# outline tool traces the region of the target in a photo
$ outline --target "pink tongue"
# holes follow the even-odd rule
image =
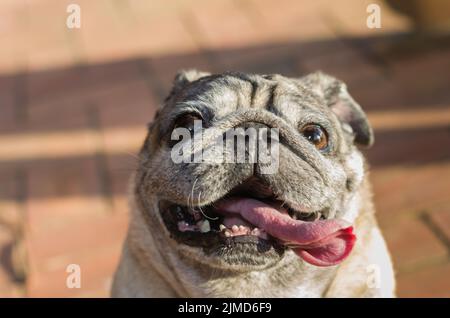
[[[352,249],[356,238],[352,232],[353,228],[348,226],[345,221],[339,220],[321,220],[313,222],[306,222],[292,219],[285,211],[276,208],[263,202],[249,198],[232,198],[221,202],[216,205],[216,208],[224,213],[233,213],[238,214],[246,220],[261,229],[263,229],[272,236],[290,245],[294,245],[293,250],[308,263],[318,266],[329,266],[338,264],[348,256]]]

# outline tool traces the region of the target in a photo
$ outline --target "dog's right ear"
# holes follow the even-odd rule
[[[211,75],[209,74],[211,73],[199,71],[195,69],[190,69],[188,70],[182,70],[177,73],[175,77],[174,82],[173,89],[180,89],[184,87],[189,83],[197,80],[203,77]]]
[[[199,71],[195,69],[189,69],[187,70],[182,70],[177,73],[173,82],[173,85],[171,90],[167,98],[166,97],[166,101],[170,100],[171,98],[175,96],[187,86],[188,84],[201,78],[210,75],[210,73]]]
[[[153,121],[149,123],[147,127],[149,134],[152,134],[152,130],[155,129],[155,124],[160,114],[163,110],[163,108],[169,104],[171,104],[171,100],[175,98],[179,95],[181,91],[191,83],[201,78],[211,75],[210,73],[206,72],[199,71],[195,69],[190,69],[186,70],[180,70],[176,75],[173,81],[173,85],[168,96],[167,96],[162,104],[156,112],[154,116]]]
[[[178,71],[173,81],[173,85],[168,95],[160,106],[155,113],[154,120],[158,118],[159,114],[164,107],[170,103],[172,99],[176,98],[183,89],[190,83],[204,77],[211,75],[210,73],[199,71],[195,69],[190,69],[186,70],[182,70]],[[148,125],[150,130],[153,122]]]

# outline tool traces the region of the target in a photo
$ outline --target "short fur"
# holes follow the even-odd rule
[[[393,297],[395,284],[390,257],[375,219],[370,186],[363,157],[357,146],[370,146],[373,142],[373,134],[365,115],[357,103],[350,97],[343,82],[322,73],[315,73],[299,78],[288,78],[278,75],[256,75],[236,73],[213,75],[192,70],[178,74],[170,94],[151,125],[144,145],[140,153],[140,162],[131,184],[131,220],[120,263],[114,278],[112,295],[116,297]],[[313,209],[328,208],[328,218],[342,218],[353,224],[357,238],[356,245],[348,258],[337,266],[317,267],[304,262],[289,249],[280,259],[258,266],[229,264],[226,260],[227,255],[220,256],[208,254],[201,248],[182,244],[171,238],[161,219],[158,202],[163,199],[182,205],[190,200],[199,205],[214,202],[256,171],[246,164],[173,164],[168,145],[172,123],[176,115],[185,111],[200,112],[209,125],[224,129],[255,121],[280,130],[279,171],[271,175],[260,175],[285,202]],[[329,153],[323,155],[299,133],[299,127],[310,122],[317,122],[328,130],[331,147]]]

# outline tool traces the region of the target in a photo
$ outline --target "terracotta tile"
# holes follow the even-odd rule
[[[219,0],[220,1],[210,1],[203,6],[199,6],[191,7],[190,10],[185,12],[185,21],[192,30],[192,32],[204,48],[213,49],[246,45],[257,42],[261,37],[256,28],[251,22],[246,14],[236,4],[236,2]]]
[[[115,246],[92,250],[93,254],[78,256],[69,256],[63,260],[63,264],[50,272],[44,273],[36,273],[29,278],[27,285],[27,295],[33,297],[108,297],[112,280],[112,276],[116,268],[121,251],[121,245],[113,245]],[[69,264],[76,264],[80,266],[81,272],[81,289],[73,288],[74,289],[67,288],[66,282],[68,275],[66,269]]]
[[[432,265],[447,258],[448,254],[446,247],[425,224],[420,220],[410,216],[405,216],[382,226],[382,231],[387,242],[388,247],[392,255],[395,268],[399,272],[410,270],[418,266],[424,266],[424,264]]]
[[[442,264],[425,268],[421,270],[398,276],[397,285],[398,283],[397,293],[399,297],[450,297],[450,263],[447,262]]]
[[[39,272],[46,272],[57,266],[57,260],[66,258],[75,255],[85,254],[96,249],[114,245],[120,246],[124,239],[128,223],[126,214],[112,214],[111,210],[109,214],[100,215],[94,211],[90,213],[85,212],[78,216],[71,215],[66,212],[64,216],[61,212],[53,211],[55,218],[61,218],[60,224],[53,220],[52,224],[47,223],[47,227],[36,228],[28,233],[30,235],[28,244],[31,267]]]
[[[288,0],[279,2],[268,0],[250,0],[246,6],[241,4],[241,8],[245,10],[247,15],[258,28],[258,36],[266,41],[283,42],[294,42],[298,41],[305,42],[308,40],[315,41],[319,41],[323,39],[329,40],[335,38],[335,34],[323,14],[324,7],[329,6],[329,2],[325,1]]]
[[[433,223],[442,233],[445,237],[441,238],[447,240],[447,242],[450,242],[450,204],[446,205],[442,205],[442,206],[427,210],[430,216]]]
[[[377,210],[381,222],[389,222],[390,219],[399,216],[404,212],[415,214],[419,214],[429,209],[443,204],[450,203],[447,193],[450,187],[447,175],[450,174],[450,167],[446,164],[435,164],[435,165],[400,167],[389,167],[376,169],[372,169],[371,178],[373,182],[374,197]]]

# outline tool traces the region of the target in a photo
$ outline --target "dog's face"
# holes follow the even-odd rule
[[[358,212],[358,204],[354,199],[363,179],[363,159],[355,144],[370,146],[373,141],[373,135],[364,113],[348,94],[344,84],[329,76],[319,73],[295,79],[274,75],[250,75],[233,73],[214,75],[191,71],[178,74],[171,93],[152,124],[140,155],[140,163],[136,177],[135,195],[152,233],[159,245],[161,251],[182,257],[211,268],[235,271],[253,271],[270,267],[287,258],[294,262],[305,261],[317,266],[338,265],[351,251],[354,240],[351,225]],[[276,166],[267,174],[267,164],[257,161],[199,161],[175,162],[174,152],[183,140],[174,140],[174,130],[181,128],[196,135],[198,131],[193,132],[196,120],[201,121],[201,141],[193,138],[192,147],[183,148],[186,152],[206,149],[233,128],[276,129],[278,136],[266,135],[270,148],[276,142],[277,148],[268,155],[275,156]],[[250,149],[248,140],[243,143],[247,155]]]

